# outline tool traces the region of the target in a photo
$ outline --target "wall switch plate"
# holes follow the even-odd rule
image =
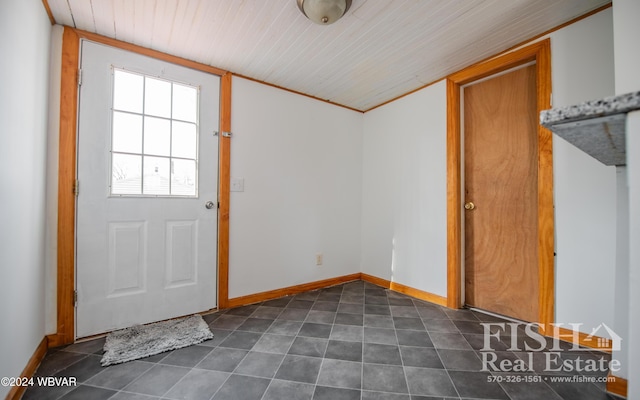
[[[316,255],[316,265],[320,266],[321,265],[323,264],[323,254],[319,253],[317,254]]]
[[[236,178],[232,177],[230,181],[230,191],[233,192],[243,192],[244,190],[244,178]]]

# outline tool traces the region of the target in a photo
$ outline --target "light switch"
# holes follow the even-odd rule
[[[230,181],[230,191],[233,192],[243,192],[244,190],[244,178],[236,178],[232,177]]]

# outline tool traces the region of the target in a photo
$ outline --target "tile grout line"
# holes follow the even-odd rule
[[[142,372],[135,378],[130,382],[125,385],[121,388],[119,389],[115,389],[103,386],[92,385],[92,386],[101,388],[106,389],[114,390],[118,393],[123,392],[125,392],[124,389],[129,385],[145,374],[150,370],[157,364],[152,363],[148,363],[149,367]],[[90,380],[108,371],[108,369],[104,369],[106,370],[100,372],[89,379],[89,380],[85,381],[85,384]],[[128,393],[134,393],[132,392],[126,392]],[[138,360],[133,360],[136,361],[140,361]]]
[[[446,310],[450,312],[445,313],[442,307],[432,308],[434,311],[439,310],[445,315],[441,317],[437,313],[426,310],[424,315],[419,304],[414,299],[409,296],[402,296],[402,298],[408,298],[412,300],[413,310],[393,307],[404,307],[399,301],[395,306],[391,304],[395,298],[390,298],[388,291],[383,292],[389,308],[389,316],[387,317],[381,314],[369,314],[372,316],[389,318],[391,322],[396,343],[400,358],[401,367],[404,374],[404,380],[407,387],[407,394],[397,394],[400,392],[388,392],[385,390],[375,390],[371,392],[365,389],[364,383],[365,376],[364,372],[365,358],[365,347],[366,341],[365,332],[367,327],[365,310],[367,306],[366,297],[367,292],[374,296],[382,296],[379,292],[374,290],[371,294],[370,290],[377,289],[377,286],[371,286],[366,284],[362,284],[357,287],[354,286],[352,290],[347,291],[346,287],[342,285],[337,307],[333,316],[325,349],[320,361],[318,373],[315,377],[315,384],[303,383],[305,386],[305,394],[308,389],[312,390],[311,396],[306,400],[311,400],[320,384],[320,379],[323,367],[329,368],[332,364],[327,364],[328,361],[325,362],[329,347],[328,344],[331,340],[339,340],[337,339],[332,339],[332,335],[336,333],[336,338],[347,338],[349,342],[353,341],[353,336],[357,334],[362,336],[361,345],[361,354],[360,389],[360,396],[356,397],[355,393],[350,393],[356,398],[363,399],[368,398],[369,394],[377,396],[384,395],[383,393],[389,393],[392,397],[396,396],[409,398],[411,396],[408,376],[405,370],[411,366],[405,365],[413,359],[410,352],[402,352],[402,347],[408,347],[423,348],[423,345],[401,346],[399,342],[399,332],[414,331],[418,326],[415,321],[403,320],[402,318],[415,318],[420,320],[428,337],[432,341],[431,346],[439,360],[442,364],[442,368],[446,371],[449,382],[454,388],[456,394],[460,399],[460,392],[453,380],[451,373],[456,373],[457,379],[461,382],[466,380],[465,376],[457,373],[462,372],[473,374],[487,371],[478,371],[472,368],[471,370],[466,369],[469,364],[464,361],[468,359],[470,363],[472,358],[481,358],[479,353],[478,346],[482,343],[473,335],[478,335],[471,324],[463,323],[455,323],[459,321],[462,322],[467,321],[476,323],[485,321],[473,313],[460,313],[456,310]],[[262,306],[268,307],[263,302],[258,305],[247,315],[243,315],[241,310],[239,315],[229,314],[230,317],[242,317],[242,322],[238,323],[238,319],[230,319],[226,321],[219,321],[237,325],[230,329],[227,326],[223,331],[227,331],[228,335],[223,337],[217,345],[213,346],[202,346],[208,348],[208,353],[197,362],[195,366],[190,367],[179,365],[164,364],[162,360],[167,360],[174,352],[167,352],[165,356],[158,358],[156,362],[151,362],[140,360],[135,361],[137,362],[144,363],[145,367],[133,380],[129,382],[120,389],[115,389],[94,384],[88,382],[104,373],[109,369],[102,371],[98,369],[98,372],[83,381],[77,386],[85,386],[84,393],[93,390],[99,395],[100,391],[95,389],[101,389],[113,391],[115,396],[119,393],[126,394],[142,394],[142,392],[132,392],[125,389],[138,381],[144,376],[151,375],[150,371],[157,366],[172,367],[187,370],[186,374],[180,377],[162,396],[158,397],[166,398],[167,394],[177,386],[181,384],[192,371],[197,370],[202,370],[213,371],[223,373],[228,375],[211,396],[211,400],[220,393],[221,388],[227,383],[232,375],[246,376],[267,379],[262,376],[254,376],[253,373],[261,373],[254,367],[259,364],[246,364],[254,369],[248,370],[251,374],[241,374],[237,373],[241,364],[246,361],[250,353],[262,353],[283,355],[281,361],[275,368],[273,375],[269,380],[267,386],[265,380],[256,387],[262,387],[266,386],[260,398],[260,399],[265,400],[270,397],[266,395],[273,386],[276,375],[288,356],[297,338],[314,338],[314,336],[300,336],[301,327],[306,323],[311,323],[328,324],[330,323],[321,321],[328,321],[325,314],[319,314],[311,317],[311,320],[308,319],[313,308],[317,306],[321,303],[317,312],[325,311],[330,308],[326,302],[334,302],[334,300],[326,301],[331,298],[331,294],[336,292],[328,292],[326,299],[318,296],[312,301],[311,308],[307,309],[307,312],[303,320],[294,320],[282,319],[283,322],[295,322],[298,328],[292,336],[294,325],[289,326],[283,325],[285,334],[275,333],[268,333],[269,329],[273,328],[277,321],[281,321],[277,318],[287,309],[287,304],[276,308],[280,310],[274,318],[270,316],[276,314],[276,310],[264,310],[264,314],[270,317],[264,317],[256,316]],[[226,349],[244,350],[247,352],[237,363],[231,372],[215,370],[210,370],[196,367],[217,348]],[[83,365],[67,371],[72,372],[80,367],[88,366],[88,371],[93,372],[94,368],[93,362],[88,362],[87,360],[97,358],[91,356],[99,356],[95,352],[91,353],[85,353],[74,350],[61,349],[57,351],[63,358],[53,359],[49,367],[56,367],[60,365],[66,365],[55,373],[59,374],[83,361]],[[242,332],[259,333],[260,335],[250,349],[245,349],[229,347],[219,347],[229,336],[236,332]],[[342,304],[358,304],[359,308],[361,312],[362,322],[358,329],[352,329],[350,323],[354,322],[351,318],[339,319],[347,325],[343,325],[349,329],[342,329],[343,323],[337,324],[339,311]],[[436,329],[431,331],[426,321],[432,319],[449,321],[453,326],[452,334],[460,335],[464,339],[464,343],[471,348],[469,351],[473,353],[474,357],[466,353],[456,353],[466,351],[458,348],[463,345],[463,341],[459,341],[458,338],[451,337],[449,340],[446,336],[451,328],[443,323],[438,323],[431,328]],[[239,330],[238,328],[249,319],[267,319],[272,320],[268,327],[261,332]],[[282,339],[272,342],[275,347],[264,347],[267,349],[274,349],[279,353],[272,353],[269,351],[260,351],[254,350],[258,342],[268,335],[276,335],[292,339],[287,346],[287,340]],[[549,390],[553,395],[558,396],[565,390],[570,390],[573,384],[562,384],[556,385],[558,391],[551,387],[549,382],[542,381],[545,385],[535,389],[536,391],[541,390],[541,393],[551,394],[545,390]],[[337,389],[354,390],[354,388],[347,386],[356,379],[357,374],[351,373],[351,377],[346,386],[335,386],[339,384],[342,385],[340,381],[329,380],[324,380],[324,386]],[[588,386],[584,386],[584,390],[594,395],[599,394],[606,393],[606,391],[596,384],[588,382]],[[512,399],[517,398],[517,394],[507,392],[506,387],[512,387],[501,382],[497,382],[500,389],[508,399]],[[342,303],[342,299],[348,299],[349,294],[356,296],[362,296],[361,302],[357,303]],[[451,369],[446,367],[443,358],[443,352],[447,355],[449,360],[456,362],[451,366],[463,368],[464,369]],[[410,368],[415,368],[436,369],[430,367],[431,364],[424,364],[427,366],[421,367],[423,364],[422,359],[430,362],[431,358],[417,358],[418,365]],[[380,340],[371,343],[384,345],[393,340],[391,335],[387,337],[380,336]],[[436,339],[440,340],[445,347],[443,348],[437,348],[431,337],[434,333],[441,335]],[[381,326],[387,326],[388,322],[381,319],[370,320],[374,327]],[[79,359],[72,362],[68,365],[65,364],[65,357],[67,361],[71,359],[67,354],[81,355]],[[70,391],[56,396],[58,399],[65,396],[73,397],[69,394],[74,392],[77,388],[74,388]],[[384,364],[387,359],[380,359],[379,363],[370,363],[372,364],[385,366],[394,365],[396,364]],[[461,389],[468,390],[473,390],[477,386],[465,384]],[[196,360],[201,351],[197,351],[192,353],[196,357],[189,357],[188,360]],[[300,384],[299,381],[285,379],[281,382],[289,382],[293,384]],[[376,305],[381,299],[372,298],[372,305]],[[418,312],[418,317],[413,317],[409,314],[415,310]],[[317,359],[317,357],[313,356],[296,355],[296,356],[306,358],[312,358]],[[302,346],[300,350],[311,349],[313,347]],[[212,327],[216,320],[214,318],[208,326]],[[507,357],[511,360],[511,355],[505,353],[502,357]],[[39,392],[33,392],[31,396],[40,396]],[[380,312],[385,310],[375,308],[372,311]],[[287,389],[295,390],[295,386],[287,386]],[[246,338],[244,339],[256,340],[256,336]],[[236,344],[247,346],[245,341]],[[263,324],[257,323],[258,328],[262,329]],[[312,329],[309,331],[313,334],[319,334]],[[355,311],[353,307],[347,307],[351,311]],[[296,296],[292,296],[290,302],[294,300]],[[399,325],[396,324],[396,318],[400,318],[398,321]],[[489,371],[490,374],[495,375],[500,373],[494,373]],[[481,375],[476,375],[474,378],[478,379]],[[251,329],[254,325],[246,325]],[[485,385],[481,385],[476,388],[482,388]],[[352,314],[350,311],[343,314]],[[300,316],[295,313],[291,316]],[[218,318],[227,314],[221,314]],[[429,316],[429,318],[423,317],[423,315]],[[521,358],[517,353],[515,356]],[[446,347],[453,347],[448,350]],[[534,375],[541,375],[535,372]],[[318,365],[317,361],[313,364]],[[328,331],[325,328],[321,330]],[[377,332],[371,332],[372,335]],[[132,371],[137,370],[134,367]],[[115,383],[120,381],[111,381]],[[372,340],[376,340],[374,336]],[[472,343],[476,343],[475,347]],[[284,350],[284,354],[280,353]],[[366,353],[371,355],[374,353]],[[577,374],[581,376],[585,374]],[[279,387],[276,384],[275,388]],[[314,322],[314,320],[321,322]],[[335,327],[339,325],[342,327]],[[447,345],[449,342],[451,346]],[[508,352],[511,354],[514,352]]]
[[[405,384],[407,388],[407,392],[410,397],[412,396],[411,390],[407,376],[407,373],[404,359],[400,346],[400,341],[398,337],[398,333],[395,325],[395,321],[393,315],[393,311],[390,306],[390,310],[391,318],[394,328],[394,333],[395,335],[401,362]],[[425,333],[426,331],[426,326],[425,328]],[[415,309],[415,304],[414,307]]]
[[[297,337],[297,332],[296,335],[287,349],[287,350],[283,355],[282,359],[279,364],[277,368],[276,368],[272,378],[270,380],[269,384],[261,397],[261,400],[264,399],[273,383],[273,382],[276,378],[277,373],[284,362],[288,353],[293,345],[295,341],[295,337]],[[281,312],[277,315],[279,316],[283,313],[284,309],[284,307],[283,307]],[[274,324],[277,319],[277,316],[274,320],[274,321],[269,328]],[[261,338],[266,334],[269,329],[263,333],[263,334]],[[210,399],[211,400],[214,398]]]
[[[320,365],[317,376],[316,377],[314,385],[314,394],[311,398],[315,397],[316,389],[317,391],[318,383],[319,379],[322,372],[322,368],[324,364],[325,357],[328,349],[331,336],[337,317],[337,308],[334,316],[330,331],[329,330],[329,335],[327,339],[327,345],[325,348],[322,359],[321,360]]]
[[[450,375],[449,370],[446,366],[440,354],[439,350],[443,350],[445,349],[440,349],[435,346],[435,344],[434,343],[434,348],[441,362],[449,380],[449,381],[453,387],[457,394],[457,398],[461,398],[461,395],[458,389]],[[455,328],[457,332],[457,333],[461,334],[467,344],[468,342],[466,339],[462,334],[458,327],[453,321],[450,316],[450,315],[443,311],[447,318],[447,320],[451,322]],[[429,335],[430,337],[431,339],[431,335]]]
[[[209,399],[212,400],[216,395],[228,381],[241,364],[247,357],[251,351],[251,349],[248,349],[247,352],[241,360],[237,364],[232,371],[230,371],[227,377],[215,391]],[[237,332],[242,323],[234,328],[231,332],[221,343],[216,346],[216,348],[220,348],[220,345],[229,337],[235,332]],[[259,307],[259,305],[252,313],[245,317],[243,323],[252,316]],[[229,349],[244,350],[246,349],[229,348]],[[274,321],[269,325],[271,326],[275,322],[275,318]],[[261,335],[261,339],[264,335],[264,331]],[[256,342],[256,345],[258,341],[259,341],[259,338]],[[252,348],[255,346],[255,344],[251,347]],[[240,332],[246,332],[245,330]],[[226,346],[222,348],[227,348]],[[209,354],[213,352],[212,350]],[[223,370],[219,372],[224,372]],[[265,392],[266,394],[266,389]]]
[[[361,359],[361,374],[360,372],[361,379],[360,400],[363,400],[365,388],[364,369],[364,348],[366,340],[365,335],[365,311],[366,291],[363,286],[363,298],[361,310],[362,312],[362,334]]]

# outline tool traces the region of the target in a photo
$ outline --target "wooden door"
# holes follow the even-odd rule
[[[538,321],[538,228],[537,161],[536,65],[529,65],[464,87],[464,170],[465,188],[465,300],[467,305],[527,321]]]

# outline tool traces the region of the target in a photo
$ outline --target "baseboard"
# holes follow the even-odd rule
[[[48,341],[46,335],[41,341],[22,372],[20,376],[29,378],[32,377],[46,354],[48,347]],[[21,398],[25,391],[27,387],[25,386],[13,386],[7,395],[5,400],[17,400]]]
[[[313,290],[316,290],[349,282],[361,279],[361,274],[358,273],[348,275],[297,285],[258,293],[229,299],[227,304],[229,308],[233,307],[237,307],[269,300]]]
[[[565,328],[553,326],[551,323],[551,327],[546,329],[543,333],[544,335],[559,339],[568,342],[576,344],[596,350],[611,353],[613,344],[611,339],[601,337],[592,335],[577,331],[575,331]]]
[[[361,273],[361,277],[360,279],[366,282],[389,289],[390,289],[391,282],[387,280],[371,275],[365,273]]]
[[[446,307],[447,305],[447,299],[444,297],[414,288],[401,284],[376,277],[368,274],[362,273],[361,275],[361,279],[370,283],[387,288],[393,291],[399,292],[415,298]]]
[[[391,290],[399,292],[415,298],[442,306],[447,307],[447,298],[428,292],[417,289],[397,283],[391,281]]]
[[[627,398],[628,381],[627,379],[621,378],[609,373],[606,386],[606,391],[615,395]]]
[[[48,344],[48,348],[53,348],[61,346],[66,344],[73,343],[73,339],[71,342],[67,341],[65,335],[56,333],[54,333],[46,336]]]
[[[361,280],[422,300],[447,307],[447,299],[444,297],[380,278],[364,273],[355,273],[353,274],[287,287],[229,299],[227,304],[229,308],[247,305],[291,295],[302,293],[307,291],[316,290],[349,282],[357,280]]]

